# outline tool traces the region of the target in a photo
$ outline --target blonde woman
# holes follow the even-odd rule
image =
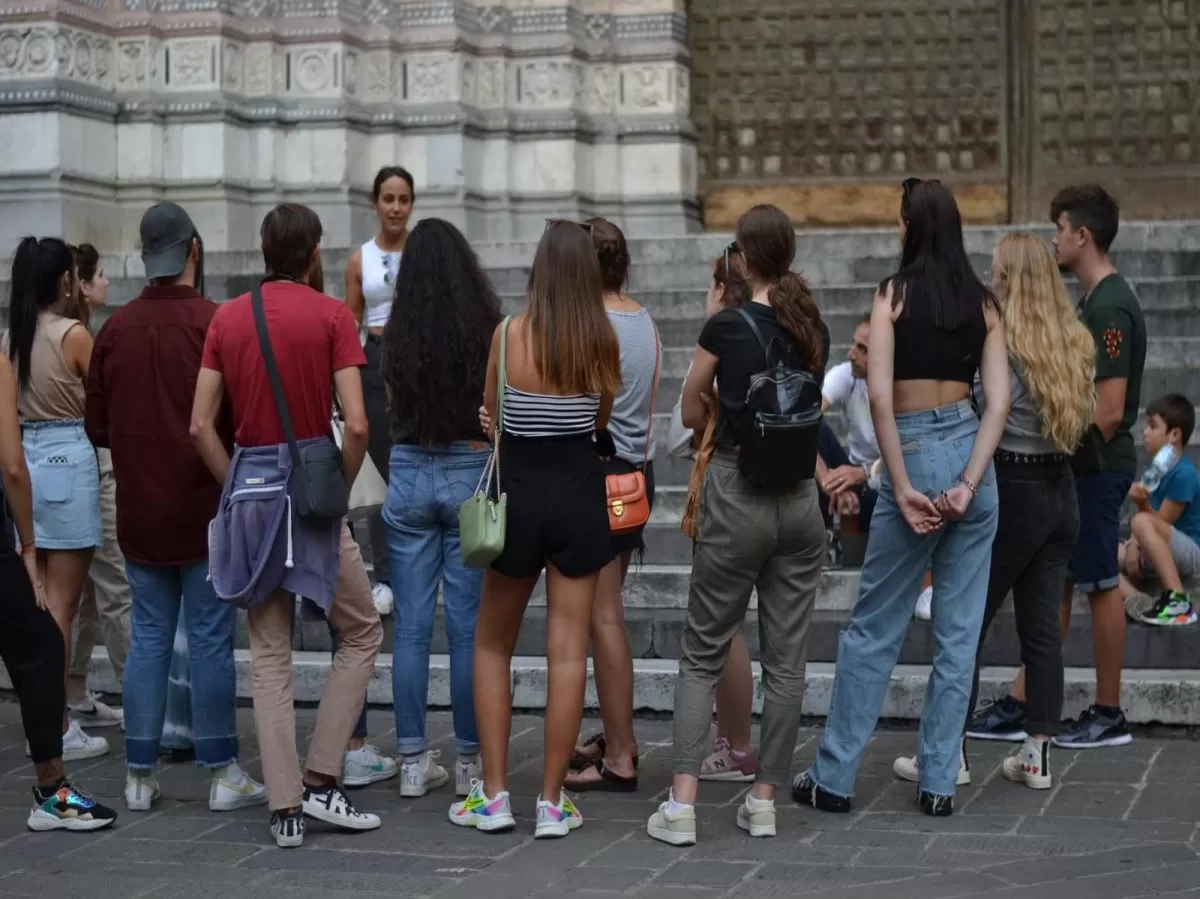
[[[1010,361],[1010,409],[995,457],[1000,513],[991,562],[989,588],[980,639],[980,651],[991,622],[1011,589],[1027,685],[1026,734],[1023,746],[1002,764],[1005,777],[1034,789],[1050,789],[1049,744],[1060,728],[1063,693],[1063,668],[1059,613],[1070,558],[1079,530],[1079,510],[1068,456],[1076,450],[1092,418],[1096,401],[1094,381],[1095,351],[1092,335],[1077,317],[1049,245],[1029,234],[1010,234],[1000,241],[993,254],[992,287],[1000,302]],[[915,759],[900,758],[894,768],[902,779],[917,780]],[[970,708],[974,708],[978,691],[979,657],[977,653]]]

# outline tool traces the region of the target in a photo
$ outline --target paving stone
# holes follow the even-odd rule
[[[1142,789],[1129,815],[1130,819],[1143,820],[1180,821],[1200,821],[1200,788],[1193,779],[1192,783],[1167,785],[1149,784]],[[1198,776],[1194,771],[1192,777]]]
[[[556,893],[575,893],[595,891],[622,893],[650,880],[656,872],[652,869],[621,866],[599,865],[588,864],[574,869],[564,877],[554,882],[549,889]]]
[[[774,864],[765,866],[728,894],[739,899],[779,899],[797,894],[816,893],[838,887],[855,886],[865,895],[877,891],[868,889],[871,885],[882,884],[928,873],[916,868],[901,868],[887,869],[860,867],[852,865],[794,865]]]
[[[1058,816],[1113,817],[1121,817],[1129,808],[1136,795],[1136,789],[1130,785],[1108,784],[1061,784],[1047,808],[1048,812]]]
[[[1175,844],[1148,844],[1130,846],[1117,850],[1079,855],[1060,855],[1018,860],[989,867],[987,872],[1012,884],[1025,884],[1030,885],[1067,880],[1196,861],[1196,854],[1186,846]]]
[[[814,846],[828,846],[851,847],[856,849],[869,848],[894,848],[922,851],[930,841],[930,837],[924,834],[890,831],[880,831],[853,829],[853,830],[833,832],[819,834],[813,842]]]
[[[1131,820],[1136,816],[1136,806],[1130,820],[1111,819],[1063,818],[1049,815],[1024,819],[1017,828],[1020,835],[1041,836],[1058,836],[1069,834],[1079,837],[1095,837],[1131,841],[1153,841],[1186,842],[1195,829],[1196,813],[1186,822]]]
[[[676,862],[655,878],[655,882],[665,885],[677,885],[698,886],[727,889],[743,881],[748,873],[754,869],[754,865],[718,861],[682,860]]]

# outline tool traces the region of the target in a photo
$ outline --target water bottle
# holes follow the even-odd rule
[[[1157,452],[1142,477],[1142,483],[1151,493],[1157,490],[1166,474],[1177,464],[1178,460],[1175,448],[1168,443]]]

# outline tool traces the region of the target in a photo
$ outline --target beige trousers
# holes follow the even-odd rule
[[[98,634],[102,635],[117,685],[121,685],[130,642],[131,595],[125,572],[125,559],[118,545],[116,529],[115,482],[110,451],[100,447],[98,454],[100,477],[100,505],[102,532],[102,543],[95,550],[76,616],[76,632],[70,672],[72,677],[86,678],[89,664]]]
[[[307,753],[306,768],[314,773],[341,778],[344,754],[365,700],[365,695],[382,639],[383,628],[371,597],[371,588],[357,544],[343,522],[336,596],[328,618],[340,638],[318,709],[315,730]],[[254,714],[270,808],[274,810],[297,808],[302,804],[302,774],[298,759],[295,726],[292,655],[292,595],[278,590],[271,598],[248,612],[253,668]]]

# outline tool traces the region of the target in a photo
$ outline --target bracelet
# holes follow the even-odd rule
[[[960,483],[967,487],[974,498],[977,494],[977,485],[972,482],[964,473],[959,478]]]
[[[21,552],[24,553],[27,549],[31,548],[35,548],[35,541],[36,540],[32,539],[28,541],[21,540]]]

